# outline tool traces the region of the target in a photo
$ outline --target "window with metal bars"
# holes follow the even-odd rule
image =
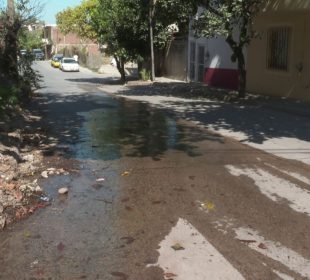
[[[289,70],[289,48],[291,35],[291,31],[290,27],[273,27],[268,30],[268,38],[267,61],[267,68],[272,70],[287,71]]]

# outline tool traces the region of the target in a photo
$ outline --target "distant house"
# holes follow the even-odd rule
[[[46,25],[44,31],[44,37],[49,43],[49,53],[51,54],[62,53],[67,56],[72,56],[76,54],[79,56],[79,61],[91,68],[99,68],[102,63],[102,56],[99,45],[98,43],[87,39],[80,38],[77,34],[71,33],[64,35],[59,29],[56,25]]]
[[[56,53],[64,49],[82,48],[82,47],[86,49],[88,53],[96,54],[100,53],[99,47],[98,43],[92,41],[87,39],[82,39],[77,35],[73,33],[66,34],[66,35],[62,33],[56,25],[48,25],[45,27],[45,31],[44,35],[46,39],[47,38],[52,45],[52,53]]]
[[[248,49],[247,63],[248,83],[248,90],[255,93],[281,97],[286,97],[298,99],[310,100],[310,1],[285,0],[271,0],[264,10],[258,15],[255,21],[255,28],[260,34],[260,38],[253,40]]]

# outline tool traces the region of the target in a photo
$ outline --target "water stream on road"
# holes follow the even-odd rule
[[[130,250],[129,246],[138,235],[143,235],[143,229],[132,227],[129,232],[135,232],[135,238],[128,234],[122,225],[124,219],[128,218],[127,213],[132,211],[132,205],[127,205],[123,192],[123,187],[130,188],[142,183],[138,179],[122,178],[121,174],[126,171],[130,174],[137,163],[146,159],[147,164],[161,160],[168,151],[184,152],[195,155],[195,147],[186,143],[189,137],[184,128],[163,111],[155,110],[143,103],[119,101],[106,96],[100,98],[96,97],[98,102],[82,100],[75,98],[76,104],[82,103],[74,109],[71,101],[62,107],[68,109],[61,123],[62,127],[70,130],[65,133],[78,136],[68,140],[61,140],[60,145],[68,145],[70,153],[65,156],[78,161],[79,171],[66,175],[50,177],[46,181],[40,180],[47,194],[51,199],[51,205],[45,209],[40,210],[27,219],[9,227],[0,235],[0,279],[114,279],[118,274],[121,278],[125,266],[127,271],[142,269],[146,266],[140,263],[132,264],[127,258]],[[64,186],[69,188],[69,196],[58,196],[57,189]],[[154,243],[154,251],[146,254],[151,260],[156,261],[156,246],[159,240]],[[61,139],[63,133],[59,126],[55,125],[53,133]],[[79,118],[79,125],[71,126],[70,118]],[[57,113],[53,107],[49,107],[50,115]],[[198,140],[200,136],[192,131],[191,136]],[[80,108],[90,107],[87,111],[80,110]],[[138,218],[132,215],[131,219]],[[124,186],[124,180],[128,181]],[[142,211],[148,211],[147,207]]]

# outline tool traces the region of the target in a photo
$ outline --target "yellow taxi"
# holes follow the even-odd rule
[[[61,67],[60,66],[60,62],[63,57],[63,55],[61,54],[55,54],[52,58],[51,62],[51,66],[57,68]]]

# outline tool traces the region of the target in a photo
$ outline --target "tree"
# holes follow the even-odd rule
[[[186,34],[188,30],[188,26],[189,16],[195,13],[197,6],[196,4],[197,0],[128,0],[84,0],[81,5],[74,8],[70,8],[62,12],[57,15],[57,23],[62,31],[65,33],[73,32],[84,38],[95,39],[106,47],[106,52],[115,58],[123,82],[126,82],[125,67],[125,63],[131,60],[135,60],[139,62],[145,62],[144,65],[151,66],[151,58],[150,45],[153,45],[157,52],[165,49],[169,44],[174,34],[168,29],[171,24],[178,24],[180,32]],[[151,38],[155,39],[153,44],[151,44]],[[154,36],[150,36],[152,32]]]
[[[43,33],[41,29],[30,31],[26,28],[21,28],[20,32],[19,33],[19,48],[31,51],[29,50],[40,48],[42,47],[42,43]]]
[[[173,24],[178,25],[180,34],[187,34],[190,15],[195,14],[197,7],[197,0],[188,1],[184,0],[129,0],[125,1],[119,0],[99,0],[97,19],[97,32],[101,38],[100,42],[107,45],[107,49],[113,54],[119,48],[124,58],[139,60],[137,62],[142,62],[150,68],[150,73],[155,73],[152,69],[152,51],[150,51],[150,46],[154,45],[157,55],[160,51],[164,51],[170,43],[173,37],[173,33],[168,27]]]
[[[245,97],[246,87],[246,73],[244,52],[244,48],[249,45],[252,39],[257,36],[256,32],[253,29],[253,21],[265,1],[263,0],[204,0],[205,11],[198,16],[193,25],[197,36],[202,37],[209,37],[223,36],[230,47],[233,54],[231,58],[233,62],[237,62],[239,74],[239,88],[238,93],[241,98]]]
[[[67,34],[71,32],[76,34],[82,39],[87,39],[96,40],[98,35],[91,24],[91,15],[93,11],[96,7],[98,2],[97,0],[84,0],[80,5],[72,8],[70,7],[61,12],[56,15],[56,21],[58,26],[62,33]]]
[[[0,99],[0,107],[5,106],[7,102],[14,102],[20,98],[19,93],[30,93],[32,86],[37,86],[38,82],[38,77],[31,66],[32,61],[30,57],[18,60],[18,56],[20,49],[20,39],[23,27],[36,22],[37,16],[41,11],[42,7],[36,0],[18,0],[16,1],[8,0],[8,9],[6,6],[0,10],[0,21],[2,24],[1,34],[0,65],[0,76],[1,82],[8,90],[1,92]],[[12,94],[7,94],[11,92]]]

